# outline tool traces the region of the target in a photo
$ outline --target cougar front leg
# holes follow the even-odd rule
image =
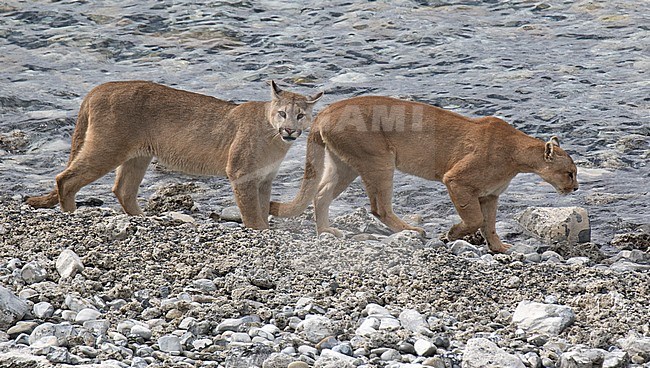
[[[236,203],[240,211],[244,225],[249,228],[261,230],[269,228],[267,216],[265,213],[263,217],[260,206],[259,189],[259,183],[251,181],[241,183],[231,179]]]
[[[479,198],[481,209],[483,216],[483,223],[481,227],[481,232],[488,244],[490,250],[496,253],[502,253],[508,250],[511,246],[510,244],[506,244],[502,242],[496,233],[495,222],[496,224],[496,215],[498,200],[498,196],[491,195],[485,197]]]
[[[474,194],[472,190],[460,184],[453,181],[445,182],[452,201],[462,221],[452,226],[446,237],[451,241],[459,239],[466,235],[473,234],[483,225],[484,221],[483,215],[478,197]]]

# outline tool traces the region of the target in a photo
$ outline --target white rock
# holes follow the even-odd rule
[[[462,368],[525,368],[525,366],[521,360],[515,356],[506,352],[488,339],[482,338],[473,338],[467,341],[461,365]]]
[[[84,308],[78,312],[75,318],[75,322],[80,323],[81,323],[92,320],[96,320],[100,318],[102,314],[98,311],[94,309],[88,308]]]
[[[345,355],[329,349],[325,349],[320,353],[320,358],[322,358],[337,361],[342,363],[343,364],[355,365],[355,363],[357,360],[356,358]]]
[[[139,324],[135,324],[130,330],[130,334],[136,336],[142,337],[143,339],[148,340],[150,339],[152,335],[152,330],[147,327]]]
[[[572,351],[564,352],[560,357],[560,368],[590,367],[619,368],[627,367],[629,360],[629,356],[624,352],[609,352],[605,350],[586,348],[580,346],[572,348]]]
[[[307,318],[298,325],[298,330],[302,332],[309,342],[318,343],[324,338],[330,336],[334,334],[331,321],[327,318],[322,316],[317,316],[307,316]]]
[[[637,355],[646,356],[650,356],[650,337],[642,337],[635,333],[631,333],[625,338],[617,340],[619,346],[626,352],[631,356]]]
[[[24,315],[28,313],[30,309],[27,303],[23,300],[19,298],[10,290],[0,285],[0,330],[6,330],[16,322],[22,319]]]
[[[379,330],[386,330],[393,331],[399,329],[401,325],[399,320],[393,317],[387,317],[381,319],[380,322]]]
[[[262,368],[287,368],[288,365],[296,360],[289,355],[282,353],[273,353],[266,359],[265,359],[262,365]]]
[[[401,312],[399,316],[399,320],[403,327],[408,330],[415,333],[419,333],[428,329],[428,324],[425,319],[424,316],[417,311],[412,309],[406,309]]]
[[[232,334],[230,338],[231,342],[240,343],[251,343],[251,337],[246,333],[241,333],[237,332]]]
[[[419,356],[429,357],[434,355],[436,353],[437,349],[435,345],[429,341],[427,340],[422,339],[418,339],[414,344],[414,348],[416,352]]]
[[[535,332],[544,333],[552,335],[556,335],[562,332],[567,327],[573,323],[575,319],[575,314],[570,307],[553,304],[548,304],[526,301],[521,301],[518,305],[512,317],[512,321],[517,327],[530,332]]]
[[[74,276],[78,272],[84,271],[84,267],[78,255],[69,249],[64,249],[61,253],[57,259],[56,264],[56,268],[58,272],[62,278],[66,278]]]
[[[164,335],[158,339],[158,345],[161,351],[166,352],[181,352],[182,350],[181,342],[179,337],[174,335]]]
[[[389,310],[384,307],[374,303],[370,303],[365,307],[364,312],[367,316],[372,317],[382,318],[387,317],[392,317],[392,315]]]
[[[54,308],[50,303],[46,302],[40,302],[35,304],[34,303],[33,309],[32,311],[35,317],[42,319],[48,318],[52,317],[52,316],[54,312]]]
[[[380,319],[373,317],[367,317],[356,330],[355,333],[357,335],[366,337],[371,335],[377,331],[377,327],[378,329],[381,324]]]
[[[515,217],[522,227],[534,235],[551,244],[561,242],[567,242],[570,244],[589,242],[591,233],[589,220],[587,211],[583,208],[577,207],[529,207]]]
[[[110,321],[103,319],[98,320],[89,320],[84,322],[83,327],[90,331],[96,336],[101,336],[106,334],[110,326]]]
[[[193,341],[192,344],[193,347],[198,350],[202,350],[209,346],[213,344],[213,343],[212,339],[209,339],[206,338],[202,339],[198,339]]]
[[[174,220],[176,220],[185,223],[195,223],[196,221],[192,216],[178,212],[171,211],[166,214],[169,216]]]
[[[41,266],[36,262],[32,261],[24,265],[21,270],[21,277],[25,282],[26,284],[30,285],[45,280],[47,276],[47,271]]]

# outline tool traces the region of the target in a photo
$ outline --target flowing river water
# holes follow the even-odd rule
[[[615,235],[650,224],[649,199],[650,105],[650,1],[380,1],[360,2],[338,1],[148,1],[2,1],[0,5],[0,196],[14,199],[51,190],[54,176],[64,168],[78,108],[84,95],[94,86],[112,80],[149,80],[233,101],[266,100],[270,95],[266,80],[274,79],[287,89],[310,94],[322,89],[327,93],[315,110],[337,100],[364,94],[389,95],[433,104],[471,116],[497,115],[527,133],[545,140],[556,134],[579,166],[580,192],[562,197],[535,175],[518,175],[501,199],[498,227],[514,240],[522,238],[512,216],[528,206],[582,206],[589,211],[594,241],[605,246]],[[435,236],[455,221],[455,213],[443,185],[396,173],[394,206],[398,214],[420,214]],[[226,178],[195,178],[151,168],[140,189],[143,200],[164,183],[195,181],[205,189],[196,200],[206,212],[234,203]],[[291,150],[274,185],[274,198],[290,199],[300,186],[306,138],[301,137]],[[333,215],[349,213],[369,203],[358,181],[332,205]],[[99,198],[109,206],[119,206],[110,192],[112,174],[80,191],[78,198]]]

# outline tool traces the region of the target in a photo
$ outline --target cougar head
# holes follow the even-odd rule
[[[280,89],[274,81],[270,81],[270,85],[272,90],[272,99],[268,115],[269,122],[278,132],[283,141],[288,142],[292,142],[302,134],[303,130],[311,126],[313,105],[322,97],[323,93],[322,91],[313,96],[305,96]]]
[[[568,194],[579,189],[579,185],[577,179],[577,168],[570,156],[559,146],[559,141],[557,137],[553,136],[549,141],[545,143],[544,158],[544,164],[539,174],[543,179],[554,187],[560,194]]]

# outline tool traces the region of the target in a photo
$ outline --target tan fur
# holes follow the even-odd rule
[[[69,162],[65,170],[56,177],[56,188],[45,196],[28,198],[26,202],[35,207],[52,207],[59,201],[63,211],[70,212],[76,210],[75,195],[84,186],[116,169],[116,177],[113,191],[127,215],[140,215],[142,211],[137,203],[137,192],[146,170],[153,157],[171,168],[190,174],[226,176],[230,179],[245,226],[257,229],[267,229],[271,185],[281,162],[293,141],[310,125],[313,105],[323,94],[309,97],[281,90],[271,81],[272,98],[271,102],[250,102],[238,104],[145,81],[109,82],[94,88],[86,97],[82,103],[73,137]]]
[[[493,252],[504,252],[510,246],[501,242],[495,231],[497,202],[500,194],[505,191],[513,177],[519,173],[532,172],[539,175],[559,192],[565,194],[578,189],[575,165],[567,153],[560,148],[555,136],[548,143],[531,137],[495,117],[473,119],[429,105],[384,97],[367,96],[343,100],[329,106],[316,116],[308,141],[306,168],[300,192],[291,203],[271,203],[271,214],[283,217],[295,216],[301,213],[313,198],[318,233],[327,232],[340,236],[341,232],[330,227],[328,217],[330,203],[360,175],[369,197],[372,213],[394,231],[415,230],[423,234],[423,229],[408,225],[394,214],[391,206],[394,169],[430,180],[440,181],[445,184],[462,222],[453,226],[447,234],[448,240],[455,240],[480,229]]]

